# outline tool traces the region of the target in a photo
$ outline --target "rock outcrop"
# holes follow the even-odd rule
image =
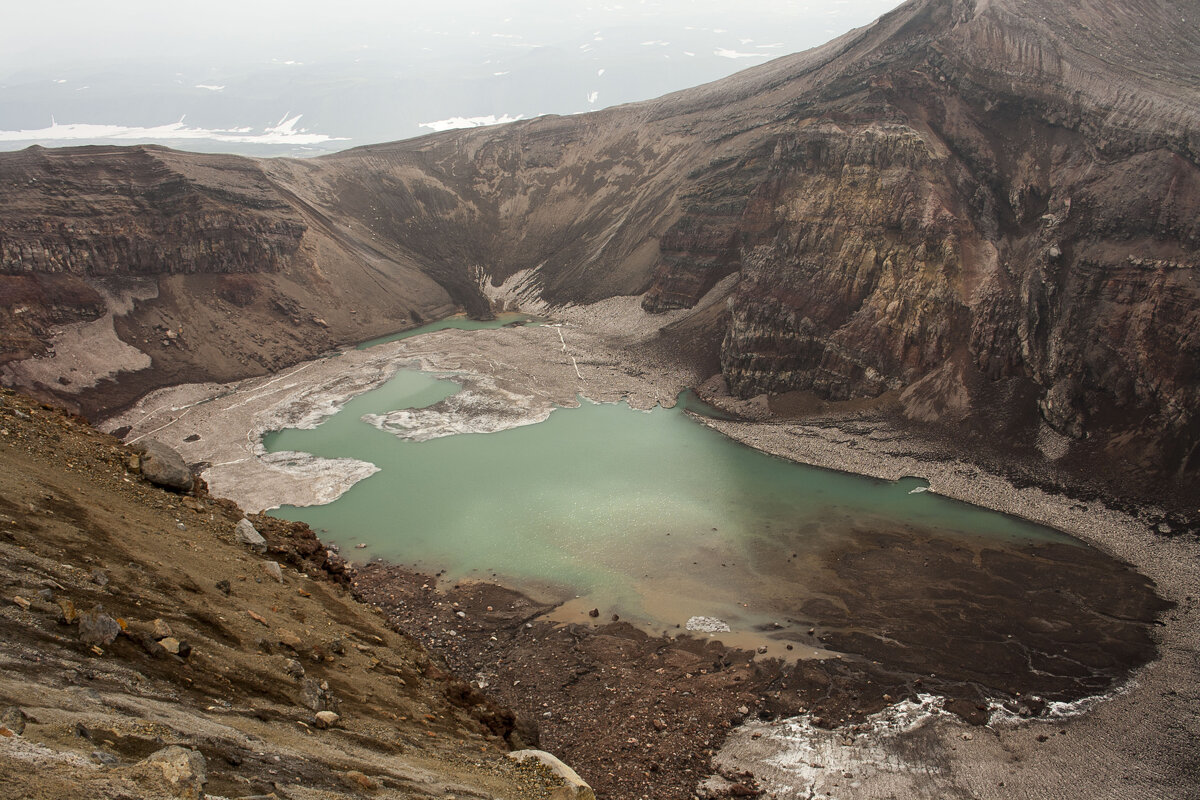
[[[1064,7],[1041,0],[912,0],[872,24],[806,53],[788,56],[718,82],[651,101],[569,118],[551,117],[352,150],[320,159],[265,161],[174,153],[160,148],[35,150],[0,157],[0,294],[23,298],[2,335],[8,380],[102,414],[155,386],[187,379],[226,378],[274,369],[328,347],[459,308],[483,316],[491,311],[482,288],[519,276],[525,295],[553,304],[641,293],[647,313],[690,308],[723,278],[738,275],[724,320],[705,316],[703,343],[677,357],[716,362],[735,395],[810,393],[827,400],[873,401],[931,430],[1003,441],[1022,457],[1041,458],[1049,436],[1060,467],[1119,485],[1186,487],[1200,467],[1200,221],[1200,30],[1183,0],[1087,0]],[[157,296],[113,317],[119,340],[150,355],[91,385],[73,378],[70,347],[51,345],[53,331],[112,309],[99,294],[119,275],[153,281]],[[62,360],[60,372],[20,368],[38,353]]]
[[[131,459],[144,478],[155,485],[179,491],[190,491],[195,481],[195,476],[178,452],[166,444],[154,439],[143,439],[132,444],[130,448],[136,455]]]

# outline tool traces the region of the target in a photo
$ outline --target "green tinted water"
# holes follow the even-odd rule
[[[528,323],[535,320],[533,316],[514,312],[504,312],[497,315],[495,319],[487,321],[474,320],[462,315],[456,315],[401,332],[393,333],[360,343],[356,348],[361,350],[390,342],[397,341],[432,332],[449,329],[472,330],[494,329],[510,325]]]
[[[300,451],[331,458],[347,457],[374,462],[381,470],[326,506],[278,509],[278,516],[305,521],[353,558],[378,557],[432,571],[446,570],[448,579],[494,577],[524,589],[552,589],[556,594],[661,628],[683,623],[692,615],[713,615],[745,629],[777,617],[782,596],[804,591],[793,567],[804,562],[819,570],[819,558],[852,529],[932,531],[966,540],[995,539],[1074,542],[1062,533],[922,491],[925,484],[915,478],[893,483],[793,464],[739,444],[691,419],[681,408],[636,411],[623,404],[582,403],[577,409],[556,409],[545,422],[487,434],[461,434],[419,442],[404,440],[361,421],[364,415],[432,405],[456,392],[457,385],[417,371],[402,371],[386,385],[355,398],[316,429],[275,432],[264,438],[268,451]],[[785,581],[779,568],[789,565]]]

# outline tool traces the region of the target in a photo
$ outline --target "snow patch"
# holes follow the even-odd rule
[[[363,421],[383,431],[408,441],[421,442],[458,434],[493,433],[545,421],[554,409],[553,405],[529,395],[515,393],[501,388],[488,376],[472,376],[461,376],[464,388],[444,400],[425,408],[396,410],[383,414],[363,415]]]
[[[861,724],[846,728],[827,729],[816,725],[810,713],[778,723],[748,722],[732,735],[715,761],[725,772],[751,768],[762,786],[771,797],[853,797],[863,781],[885,772],[898,776],[918,774],[927,782],[930,772],[941,771],[935,765],[911,763],[899,741],[902,735],[919,728],[936,717],[953,715],[943,710],[944,698],[920,693],[916,701],[906,700],[892,705],[870,716]]]
[[[734,59],[757,58],[766,58],[768,54],[760,53],[744,53],[726,48],[718,48],[714,50],[714,55],[725,58]]]
[[[436,121],[419,123],[419,127],[428,128],[437,132],[455,129],[462,129],[510,123],[523,119],[525,115],[514,115],[502,114],[501,116],[491,115],[471,117],[453,117]]]
[[[1080,716],[1089,712],[1101,703],[1125,694],[1137,686],[1136,681],[1129,681],[1109,693],[1087,696],[1070,702],[1054,701],[1047,703],[1043,714],[1039,716],[1024,716],[1013,711],[998,701],[991,701],[988,706],[989,715],[988,726],[1006,725],[1015,726],[1046,719],[1051,720],[1062,720]]]
[[[379,467],[372,463],[350,458],[327,459],[300,452],[283,451],[271,453],[261,453],[258,460],[272,470],[283,473],[290,479],[304,481],[311,493],[305,495],[306,505],[323,505],[333,502],[357,483],[380,471]],[[220,492],[226,490],[220,472],[208,478],[211,491]]]
[[[231,143],[270,144],[319,144],[332,141],[343,141],[346,137],[336,137],[325,134],[312,133],[296,127],[302,115],[286,116],[278,124],[266,128],[260,133],[252,133],[250,128],[225,129],[208,129],[186,125],[183,118],[176,122],[150,127],[81,123],[60,124],[53,120],[50,126],[42,129],[12,130],[0,130],[0,142],[44,141],[111,140],[123,141],[136,140],[208,140]]]

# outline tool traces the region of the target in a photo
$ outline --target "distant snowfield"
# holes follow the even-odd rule
[[[725,58],[734,59],[757,58],[766,58],[771,57],[766,53],[749,53],[739,52],[731,49],[723,48],[714,49],[714,55]]]
[[[436,121],[419,123],[419,127],[426,128],[439,132],[447,130],[480,127],[513,122],[523,119],[524,115],[511,116],[506,113],[500,116],[492,115],[469,117],[453,117]]]
[[[280,144],[309,145],[341,140],[345,138],[310,132],[297,126],[302,115],[285,116],[277,124],[256,132],[250,127],[227,129],[211,129],[187,126],[182,118],[178,122],[152,127],[80,123],[59,124],[55,121],[47,128],[31,130],[0,130],[0,142],[102,140],[126,141],[131,140],[208,140],[220,142],[244,144]]]

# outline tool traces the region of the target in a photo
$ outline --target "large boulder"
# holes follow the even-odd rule
[[[139,456],[138,465],[141,473],[147,480],[156,485],[180,491],[187,491],[193,488],[195,477],[179,453],[164,443],[151,439],[142,439],[129,446]]]
[[[235,535],[238,541],[247,546],[254,551],[261,554],[266,552],[267,548],[267,543],[265,539],[248,519],[242,519],[237,524],[235,530]]]
[[[121,632],[120,626],[115,619],[106,613],[102,605],[96,605],[95,607],[78,615],[79,633],[80,638],[85,644],[106,646],[112,643]]]
[[[594,790],[570,767],[549,752],[535,749],[527,749],[509,753],[508,758],[520,762],[531,760],[540,762],[562,780],[564,785],[555,791],[551,796],[555,800],[595,800]]]
[[[169,746],[154,753],[130,768],[123,770],[145,792],[142,796],[179,798],[179,800],[202,800],[205,795],[203,788],[206,782],[206,760],[199,751],[179,746]]]

